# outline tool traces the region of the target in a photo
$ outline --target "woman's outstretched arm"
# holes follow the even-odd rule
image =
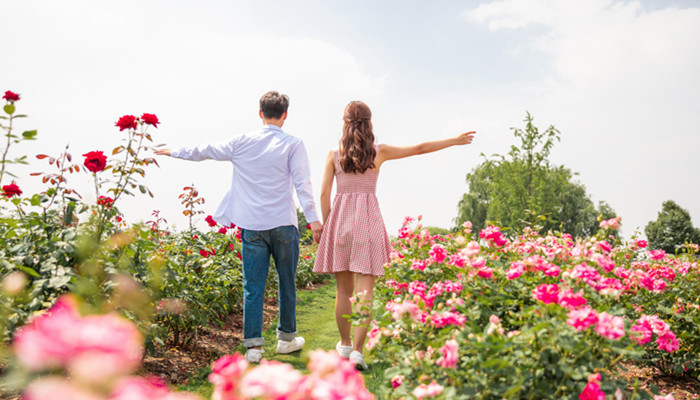
[[[399,159],[417,155],[429,153],[441,150],[453,146],[470,144],[476,132],[470,131],[451,138],[433,141],[425,142],[416,145],[406,146],[379,145],[375,164],[375,168],[379,168],[383,162],[390,160]]]

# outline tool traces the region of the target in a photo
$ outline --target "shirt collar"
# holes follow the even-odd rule
[[[272,124],[266,124],[268,125],[263,125],[263,129],[266,130],[273,130],[277,131],[282,132],[282,129],[276,125]]]

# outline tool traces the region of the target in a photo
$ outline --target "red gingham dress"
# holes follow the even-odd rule
[[[337,185],[336,195],[322,233],[317,252],[313,271],[317,273],[334,273],[343,271],[380,276],[384,274],[383,265],[389,261],[391,246],[375,193],[379,170],[368,170],[363,174],[343,172],[339,162],[338,150],[334,150],[335,166],[335,177]]]

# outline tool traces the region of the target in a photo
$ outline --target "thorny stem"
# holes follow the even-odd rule
[[[0,185],[2,182],[2,180],[4,176],[5,171],[6,159],[11,143],[11,136],[13,117],[14,116],[10,115],[9,120],[9,124],[7,128],[7,143],[2,156],[0,172]]]
[[[136,147],[135,154],[133,155],[131,165],[126,174],[123,170],[117,185],[117,190],[115,194],[114,202],[115,204],[117,200],[121,195],[125,189],[128,184],[130,176],[133,174],[133,170],[135,165],[138,160],[138,155],[142,147],[143,139],[145,135],[145,131],[138,134],[139,138],[138,144]],[[129,143],[126,150],[126,155],[124,163],[126,165],[128,161],[130,151],[129,151],[132,147],[132,143],[134,139],[130,132]],[[122,179],[124,179],[124,182],[122,186]],[[137,135],[134,131],[133,135]]]

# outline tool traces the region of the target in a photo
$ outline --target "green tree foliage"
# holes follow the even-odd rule
[[[466,178],[470,188],[458,204],[458,215],[455,222],[459,225],[466,221],[472,221],[474,232],[484,228],[488,222],[495,222],[503,226],[519,230],[526,226],[536,227],[541,231],[545,232],[549,230],[569,233],[576,237],[589,236],[598,230],[598,216],[607,219],[615,217],[615,212],[607,203],[601,202],[597,209],[587,193],[584,186],[572,180],[576,174],[564,166],[552,165],[548,158],[555,141],[560,141],[560,132],[551,125],[541,132],[533,123],[533,117],[528,113],[525,119],[525,129],[512,128],[514,136],[520,140],[520,146],[513,145],[507,155],[494,154],[493,159],[487,159],[471,171]]]
[[[685,243],[690,242],[700,244],[700,230],[694,227],[691,221],[688,211],[682,208],[672,200],[667,200],[662,205],[662,209],[658,214],[657,219],[648,223],[645,228],[645,232],[651,249],[661,249],[668,253],[675,253],[678,248]]]

